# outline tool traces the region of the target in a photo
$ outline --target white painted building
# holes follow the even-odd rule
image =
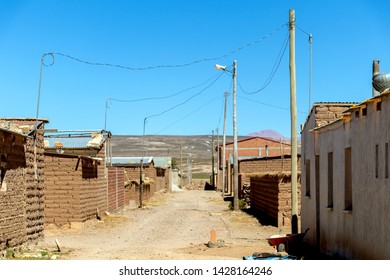
[[[310,228],[306,236],[309,242],[323,253],[347,259],[390,259],[390,218],[389,214],[390,200],[389,157],[390,127],[390,90],[358,104],[348,103],[318,103],[314,105],[302,131],[302,172],[301,183],[302,187],[301,214],[302,228]]]

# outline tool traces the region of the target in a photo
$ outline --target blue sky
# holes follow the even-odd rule
[[[45,56],[41,82],[39,116],[50,120],[48,127],[64,130],[106,129],[117,135],[142,135],[146,117],[145,134],[192,135],[210,134],[218,128],[222,133],[224,92],[229,91],[227,118],[227,134],[232,136],[232,75],[228,72],[215,71],[214,64],[222,64],[231,69],[233,61],[237,59],[237,119],[238,135],[244,135],[266,129],[272,129],[290,137],[290,110],[289,50],[285,43],[288,33],[287,25],[290,8],[296,12],[296,57],[298,125],[304,123],[312,101],[362,102],[371,96],[372,59],[379,58],[382,72],[390,72],[390,39],[387,19],[390,5],[387,1],[219,1],[215,0],[165,1],[140,0],[136,1],[73,0],[59,1],[1,1],[0,18],[0,69],[1,117],[36,117],[41,59],[45,53],[56,53]],[[312,95],[309,99],[310,56],[308,34],[312,34]]]

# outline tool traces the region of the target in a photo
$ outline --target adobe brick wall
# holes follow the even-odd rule
[[[108,167],[108,185],[107,189],[108,211],[110,212],[114,212],[124,207],[125,203],[125,190],[124,173],[124,169],[120,167]]]
[[[43,237],[44,235],[44,221],[45,217],[44,212],[45,205],[44,190],[44,139],[43,132],[38,132],[36,140],[36,153],[35,151],[33,138],[28,138],[26,148],[26,169],[25,173],[26,183],[26,191],[25,193],[26,203],[27,237],[28,241],[34,241]],[[36,164],[38,176],[35,179],[35,156],[36,158]],[[40,129],[44,129],[44,123],[37,128]]]
[[[333,121],[339,118],[344,114],[342,113],[352,105],[341,105],[343,104],[337,105],[324,104],[322,105],[318,105],[314,107],[315,111],[316,121],[316,127],[324,125]]]
[[[240,160],[238,168],[239,168],[239,173],[259,173],[278,172],[291,171],[291,157],[289,156],[283,159],[281,158],[268,158],[254,159],[250,159]],[[300,170],[300,158],[298,158],[298,164],[297,166],[299,172]]]
[[[250,206],[250,182],[251,174],[259,174],[281,172],[291,172],[291,156],[285,156],[284,158],[278,157],[247,159],[240,160],[238,165],[239,173],[239,198],[244,200],[249,208]],[[300,172],[300,156],[298,159],[298,172]]]
[[[125,205],[129,205],[130,201],[135,201],[136,206],[140,206],[139,195],[140,167],[136,166],[133,166],[124,168],[125,172]],[[142,200],[148,200],[156,191],[155,174],[155,170],[154,166],[144,166],[143,168],[145,175],[149,180],[144,182],[142,192]]]
[[[272,225],[280,227],[291,225],[291,172],[281,173],[250,175],[250,196],[251,208],[255,214],[266,218]],[[300,191],[300,172],[298,175],[298,211],[299,215],[298,220],[300,220],[301,198]]]
[[[43,134],[38,132],[35,150],[33,138],[26,138],[20,135],[13,133],[4,131],[0,131],[0,154],[1,158],[2,182],[0,189],[0,250],[9,247],[15,247],[27,242],[34,242],[43,237],[44,223],[44,213],[43,168]],[[35,177],[35,165],[37,168],[37,173],[41,176]],[[43,122],[38,128],[43,130],[44,124]]]
[[[268,155],[269,157],[285,155],[291,155],[291,148],[290,144],[284,143],[282,144],[278,141],[270,139],[259,137],[256,137],[245,140],[242,140],[237,142],[238,149],[237,153],[239,157],[241,156],[245,156],[260,157],[258,156],[266,157],[266,145],[268,148]],[[233,143],[227,143],[226,146],[225,158],[229,160],[229,154],[233,157]],[[221,166],[222,166],[222,151],[223,147],[219,146],[221,152],[219,154]]]
[[[76,157],[73,155],[69,156],[56,154],[47,153],[45,155],[45,200],[46,206],[45,208],[46,224],[53,223],[59,225],[68,224],[72,222],[84,222],[90,219],[96,218],[97,212],[103,212],[107,210],[107,182],[105,176],[105,165],[104,161],[97,161],[89,159]],[[104,147],[94,156],[104,158]]]
[[[156,180],[155,178],[156,186],[156,191],[167,190],[171,189],[170,188],[171,180],[171,169],[169,168],[156,168]]]

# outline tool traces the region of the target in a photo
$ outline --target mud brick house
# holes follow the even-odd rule
[[[265,222],[278,227],[291,226],[291,210],[292,206],[291,199],[291,171],[289,172],[271,172],[259,174],[250,177],[250,206],[253,213],[257,216],[261,217]],[[298,184],[298,224],[300,220],[300,208],[301,210],[300,192],[301,188],[299,182]],[[300,180],[300,173],[298,173],[298,183]]]
[[[238,149],[237,152],[239,159],[248,158],[263,158],[279,156],[290,155],[291,153],[291,147],[290,142],[284,139],[278,140],[263,137],[255,136],[256,137],[251,137],[238,141],[237,144]],[[234,143],[233,142],[225,144],[225,193],[231,193],[234,188],[232,179],[234,175],[233,172],[233,147]],[[217,177],[217,188],[222,190],[223,174],[223,145],[219,145],[217,148],[219,159],[219,165]]]
[[[103,212],[108,211],[108,198],[107,194],[108,190],[108,171],[106,167],[106,143],[110,137],[110,133],[105,131],[63,131],[45,135],[45,171],[44,175],[45,181],[45,224],[53,223],[59,225],[84,222],[97,217]]]
[[[242,157],[238,159],[239,183],[240,197],[245,197],[244,193],[249,191],[250,183],[250,177],[253,175],[263,174],[284,173],[291,172],[291,155],[287,155],[285,156],[261,157],[253,157],[255,158],[247,157]],[[298,155],[298,172],[300,172],[300,155]]]
[[[159,160],[159,166],[155,166],[154,157],[112,157],[112,166],[125,168],[125,205],[141,205],[140,200],[140,189],[141,161],[142,159],[142,168],[143,186],[141,194],[142,194],[142,200],[147,200],[156,192],[166,187],[165,177],[170,175],[171,172],[165,164],[169,163],[165,160]]]
[[[251,209],[253,213],[266,218],[267,222],[279,227],[287,226],[291,221],[290,217],[291,213],[291,155],[284,156],[262,157],[242,157],[238,159],[239,198],[245,202],[246,207]],[[300,155],[298,155],[298,175],[300,175]],[[298,181],[298,192],[300,193],[300,178]],[[298,197],[298,205],[300,205],[300,195]]]
[[[156,191],[163,190],[163,189],[170,190],[171,190],[172,186],[173,177],[172,170],[172,158],[170,157],[153,157],[153,159],[156,171]]]
[[[155,177],[156,171],[154,166],[153,157],[112,157],[111,161],[112,167],[120,167],[124,169],[125,193],[125,205],[132,207],[139,206],[141,205],[140,198],[140,188],[141,166],[141,159],[142,161],[142,170],[143,186],[141,194],[142,196],[142,200],[147,200],[155,191]]]
[[[5,118],[0,120],[0,156],[1,160],[0,165],[0,250],[10,247],[15,247],[27,243],[35,242],[44,236],[44,178],[43,174],[44,160],[43,133],[44,125],[49,121],[44,119],[20,118]]]
[[[389,82],[390,74],[387,73],[381,84],[386,85],[382,92],[375,85],[375,75],[373,76],[374,88],[379,92],[373,91],[372,97],[360,103],[315,103],[304,125],[302,136],[302,227],[310,227],[307,237],[308,242],[323,253],[340,258],[351,259],[390,259],[390,220],[388,214],[390,203],[390,166],[389,162],[390,124],[390,87]],[[382,77],[379,72],[377,77]]]

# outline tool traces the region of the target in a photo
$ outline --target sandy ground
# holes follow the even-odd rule
[[[125,209],[118,213],[103,216],[101,220],[90,221],[64,229],[53,226],[47,226],[45,233],[45,238],[40,246],[45,246],[50,250],[56,247],[56,240],[58,241],[62,252],[59,259],[86,260],[160,260],[167,259],[188,260],[192,259],[207,260],[239,259],[257,252],[275,252],[275,248],[269,245],[266,238],[279,232],[278,228],[270,226],[262,226],[256,218],[242,211],[235,211],[229,210],[229,202],[224,201],[220,192],[199,190],[185,190],[180,192],[164,193],[155,194],[151,200],[144,203],[143,209]],[[216,230],[216,246],[208,246],[212,229]]]

